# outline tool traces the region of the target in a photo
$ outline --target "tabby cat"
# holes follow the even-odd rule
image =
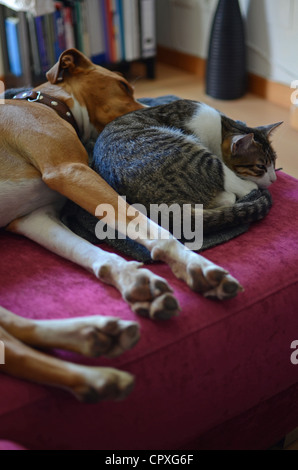
[[[244,123],[230,119],[218,111],[202,103],[188,100],[178,100],[171,103],[141,110],[120,117],[105,127],[95,146],[93,168],[121,195],[125,195],[130,204],[140,203],[149,210],[150,204],[203,204],[204,233],[210,233],[242,224],[259,220],[267,214],[272,204],[270,195],[266,188],[276,180],[275,167],[276,155],[268,139],[272,133],[281,123],[249,129]],[[251,193],[255,196],[242,202],[242,198]]]

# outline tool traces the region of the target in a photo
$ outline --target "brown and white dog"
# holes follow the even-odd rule
[[[133,90],[129,83],[119,75],[95,65],[79,51],[72,49],[64,52],[57,63],[47,74],[48,82],[35,89],[33,93],[23,99],[7,100],[0,107],[0,227],[27,237],[59,255],[76,263],[94,273],[97,278],[116,287],[135,312],[156,319],[170,318],[178,313],[179,305],[166,281],[146,270],[138,262],[128,262],[117,255],[106,252],[75,235],[59,221],[59,211],[67,197],[94,215],[98,204],[112,204],[117,217],[118,195],[102,178],[88,167],[88,155],[76,132],[86,141],[101,132],[105,125],[120,115],[142,108],[141,104],[134,99]],[[124,398],[130,391],[135,380],[130,374],[110,368],[92,368],[64,362],[37,351],[34,347],[52,347],[72,350],[89,356],[102,355],[114,357],[134,346],[140,337],[137,323],[102,316],[60,321],[34,321],[21,318],[0,307],[0,339],[5,345],[6,363],[0,370],[12,375],[40,383],[62,387],[73,393],[79,400],[88,401]],[[153,260],[161,260],[169,264],[176,276],[186,282],[192,289],[205,295],[222,299],[235,296],[241,289],[237,281],[223,269],[189,250],[172,237],[158,237],[158,227],[142,215],[146,230],[137,241],[150,250]],[[134,220],[128,216],[125,223],[120,221],[116,227],[125,234],[126,225]],[[66,110],[58,114],[55,109],[62,104]],[[20,357],[26,357],[26,367],[20,366]],[[45,106],[47,100],[51,106]]]

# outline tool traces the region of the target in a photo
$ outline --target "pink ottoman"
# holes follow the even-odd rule
[[[12,451],[19,450],[17,451],[23,450],[27,450],[21,446],[20,445],[10,441],[6,441],[0,440],[0,451],[4,450],[8,451]]]
[[[284,174],[279,174],[278,180],[272,187],[274,206],[265,220],[253,225],[247,233],[225,244],[204,252],[207,257],[228,269],[245,286],[245,292],[235,299],[223,302],[208,300],[194,293],[173,276],[169,268],[161,263],[148,268],[168,279],[175,291],[183,310],[178,318],[167,322],[154,323],[147,319],[137,318],[141,326],[142,339],[135,348],[116,360],[86,359],[74,354],[56,351],[56,355],[76,362],[95,365],[110,365],[134,373],[137,379],[136,388],[125,402],[113,403],[104,402],[97,405],[86,405],[78,403],[63,391],[44,387],[0,375],[0,438],[17,442],[30,449],[102,449],[107,450],[172,449],[266,449],[298,425],[298,366],[291,363],[291,345],[298,337],[298,181]],[[136,319],[116,290],[100,283],[81,268],[61,259],[28,240],[0,231],[0,304],[22,316],[49,319],[101,314],[119,316],[126,319]]]

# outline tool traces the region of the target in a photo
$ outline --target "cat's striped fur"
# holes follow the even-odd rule
[[[275,180],[275,162],[276,156],[269,142],[269,135],[277,125],[268,126],[263,128],[249,128],[243,123],[233,121],[214,109],[202,103],[186,100],[179,100],[172,103],[138,111],[122,116],[105,127],[96,144],[94,168],[120,195],[125,195],[129,203],[141,203],[149,210],[150,204],[204,204],[204,233],[213,232],[240,224],[261,220],[270,210],[272,203],[269,192],[265,188]],[[263,191],[257,190],[257,185],[261,187]]]

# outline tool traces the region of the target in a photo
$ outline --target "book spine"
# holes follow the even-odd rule
[[[156,56],[156,42],[155,19],[155,0],[139,0],[140,29],[141,43],[141,52],[142,58],[150,58]]]
[[[44,34],[45,40],[48,56],[49,61],[49,65],[52,66],[54,65],[56,61],[55,48],[55,38],[54,19],[53,14],[48,14],[44,15]]]
[[[133,38],[133,50],[134,60],[141,58],[140,37],[140,33],[139,12],[139,1],[137,0],[132,0],[132,29],[131,33]]]
[[[119,18],[120,38],[121,56],[121,60],[125,60],[125,37],[124,24],[124,20],[123,5],[122,0],[117,0],[117,5],[119,14]]]
[[[5,24],[4,20],[3,11],[4,10],[2,6],[0,6],[0,78],[1,82],[4,78],[5,74],[5,53],[7,48],[6,47],[5,28]],[[3,83],[0,82],[1,87],[4,87]],[[0,92],[1,94],[1,89]]]
[[[65,27],[65,35],[66,47],[67,49],[74,48],[76,47],[74,33],[74,26],[72,10],[71,6],[65,6],[63,10],[64,23]]]
[[[19,24],[19,38],[20,52],[22,67],[22,71],[23,81],[26,86],[30,86],[32,81],[31,62],[30,52],[29,37],[27,18],[25,12],[18,12]]]
[[[55,12],[37,16],[31,13],[7,13],[5,7],[0,7],[0,78],[10,69],[14,75],[23,77],[27,83],[32,76],[32,72],[38,78],[47,71],[59,58],[63,51],[69,48],[77,48],[87,55],[94,63],[102,65],[124,61],[129,62],[143,58],[150,58],[156,55],[155,17],[155,0],[50,0]]]
[[[104,0],[105,4],[105,21],[107,29],[108,46],[108,50],[109,62],[113,63],[117,61],[116,50],[115,39],[114,34],[113,13],[113,9],[112,0]]]
[[[7,47],[7,42],[5,24],[5,17],[4,13],[5,9],[6,8],[2,7],[0,9],[0,41],[2,53],[2,62],[3,66],[4,76],[9,69],[9,63]]]
[[[0,41],[0,80],[3,80],[5,73],[4,65],[3,50],[1,40]]]
[[[91,60],[95,63],[99,65],[104,64],[106,60],[106,51],[104,38],[103,27],[103,21],[101,5],[98,0],[87,0],[86,5],[86,12],[87,24],[89,33],[90,47],[90,52]]]
[[[40,76],[42,73],[41,65],[39,56],[38,47],[37,37],[35,25],[35,21],[33,15],[30,13],[27,14],[27,18],[29,33],[29,38],[31,50],[33,66],[33,72],[36,77]]]
[[[107,5],[106,0],[99,0],[100,7],[102,15],[103,23],[102,21],[103,27],[103,31],[105,48],[106,60],[107,63],[111,62],[110,52],[110,48],[109,43],[110,43],[109,32],[109,25],[108,20]]]
[[[20,50],[19,35],[19,19],[14,17],[7,17],[5,20],[5,25],[7,41],[8,52],[9,64],[11,73],[18,77],[22,76],[22,67]]]
[[[75,39],[77,48],[81,51],[84,52],[84,42],[83,37],[84,33],[83,28],[82,7],[82,3],[80,0],[76,0],[74,3],[74,9],[73,11],[75,19]]]
[[[124,39],[125,55],[125,59],[126,61],[130,61],[134,59],[133,54],[133,38],[131,33],[132,25],[132,0],[121,0],[122,6],[123,17],[124,31]]]
[[[82,31],[83,51],[88,57],[91,57],[90,36],[88,26],[88,24],[87,1],[83,1],[81,4],[81,11]]]
[[[65,28],[63,16],[63,6],[62,2],[55,2],[55,7],[56,9],[54,15],[55,40],[55,57],[57,62],[59,58],[62,53],[66,48],[65,35]]]
[[[42,73],[46,73],[49,69],[50,67],[44,35],[44,32],[43,17],[41,16],[37,17],[35,17],[35,22],[37,38],[39,54],[41,66],[41,69]]]
[[[120,16],[118,4],[118,0],[110,0],[111,4],[112,20],[112,28],[113,40],[115,56],[114,59],[115,62],[118,62],[122,60],[121,42],[120,21]]]

